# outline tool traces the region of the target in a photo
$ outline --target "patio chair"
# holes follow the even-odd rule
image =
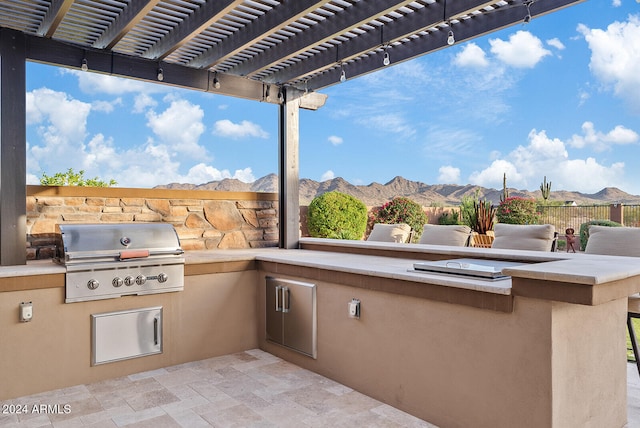
[[[626,227],[614,227],[591,225],[588,230],[589,238],[584,253],[593,254],[640,257],[640,228]],[[636,318],[640,319],[640,294],[634,294],[628,298],[628,307],[627,326],[638,371],[640,375],[640,353],[636,335],[633,326],[632,319]]]
[[[459,246],[468,246],[471,234],[471,230],[468,226],[460,225],[441,225],[425,224],[418,244],[440,245]]]
[[[366,241],[388,242],[405,243],[410,239],[412,230],[408,224],[401,223],[399,224],[388,224],[376,223]]]
[[[557,236],[554,226],[549,224],[539,225],[520,225],[499,223],[494,226],[495,238],[491,248],[539,251],[553,251],[555,242]]]

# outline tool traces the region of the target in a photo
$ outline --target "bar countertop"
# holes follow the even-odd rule
[[[527,290],[522,294],[536,298],[534,290],[543,283],[547,287],[576,286],[591,294],[596,287],[615,285],[617,289],[608,287],[605,301],[640,292],[640,263],[637,258],[627,257],[592,255],[581,253],[561,253],[437,246],[323,239],[315,238],[301,238],[301,249],[284,250],[276,248],[225,250],[191,251],[185,253],[185,276],[194,275],[255,270],[262,266],[292,266],[325,272],[325,276],[331,273],[391,280],[508,296],[518,294],[520,288]],[[451,275],[417,272],[412,269],[415,261],[452,259],[457,258],[473,258],[523,262],[503,271],[512,278],[494,281]],[[26,265],[0,267],[0,292],[64,286],[65,267],[50,261],[30,261]],[[591,300],[574,303],[596,304],[599,299]],[[48,285],[41,284],[44,276],[48,276]],[[559,298],[564,301],[574,301],[570,299]]]

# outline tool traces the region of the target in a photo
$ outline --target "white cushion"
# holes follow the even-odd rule
[[[407,241],[411,231],[411,227],[407,224],[402,223],[400,224],[386,224],[376,223],[374,227],[366,241],[395,242],[403,243]]]
[[[555,231],[555,227],[549,224],[539,225],[517,225],[513,224],[497,223],[494,227],[495,238],[491,248],[508,249],[542,251],[550,251],[554,240]]]
[[[467,245],[472,230],[468,226],[460,225],[439,225],[425,224],[418,244],[442,245],[457,246],[463,246]]]
[[[591,225],[588,231],[589,237],[585,251],[585,253],[596,254],[640,257],[640,228],[628,227],[614,227]]]

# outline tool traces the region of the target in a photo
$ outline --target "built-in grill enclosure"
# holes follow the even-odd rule
[[[184,289],[184,252],[180,246],[179,238],[173,225],[166,223],[133,223],[99,224],[81,224],[69,223],[57,225],[56,261],[66,266],[66,290],[65,303],[120,297],[126,295],[136,295],[180,291]]]

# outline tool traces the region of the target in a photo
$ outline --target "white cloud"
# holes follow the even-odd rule
[[[234,123],[227,119],[215,121],[213,134],[220,136],[235,139],[239,139],[249,137],[253,137],[265,139],[269,137],[269,134],[256,124],[245,120],[239,123]]]
[[[454,58],[454,63],[459,66],[466,67],[476,67],[483,68],[489,66],[489,61],[487,60],[485,52],[477,45],[474,43],[467,43],[462,49]]]
[[[335,177],[335,175],[333,171],[332,170],[328,170],[323,174],[322,175],[320,180],[321,182],[334,179]]]
[[[509,161],[504,159],[499,159],[493,161],[489,167],[481,171],[475,171],[469,176],[470,183],[488,187],[501,187],[503,179],[505,172],[509,180],[508,186],[512,186],[517,183],[521,183],[522,179],[521,174],[518,173],[516,165]]]
[[[593,122],[588,121],[583,123],[582,127],[583,135],[574,134],[567,142],[569,146],[577,148],[584,148],[588,146],[592,147],[595,151],[603,151],[610,148],[614,145],[619,145],[634,144],[640,142],[640,136],[634,131],[623,126],[619,125],[607,133],[596,131]]]
[[[332,135],[328,137],[328,141],[333,145],[335,146],[339,145],[343,143],[343,139],[340,137]]]
[[[406,115],[399,113],[391,113],[387,114],[375,114],[363,116],[357,119],[357,123],[369,128],[382,130],[388,133],[397,134],[405,138],[408,138],[415,135],[417,131],[415,125],[411,123],[409,119]],[[380,111],[376,109],[372,111]]]
[[[438,182],[441,183],[452,184],[456,184],[460,182],[460,173],[461,173],[460,169],[452,166],[443,166],[439,168]]]
[[[122,105],[122,98],[117,98],[112,101],[94,101],[91,103],[93,111],[98,111],[102,112],[109,113],[113,112],[116,107]]]
[[[220,170],[210,165],[200,163],[190,168],[186,175],[180,176],[176,181],[184,183],[202,184],[214,181],[219,181],[226,178],[233,178],[248,183],[255,181],[251,168],[246,168],[242,170],[236,170],[234,174],[231,174],[229,170]]]
[[[158,137],[164,142],[172,147],[175,152],[188,156],[194,159],[207,159],[206,149],[198,143],[199,137],[204,133],[205,128],[202,122],[204,116],[204,112],[200,106],[193,104],[186,100],[177,100],[172,102],[164,112],[157,114],[153,111],[147,112],[147,124]]]
[[[163,85],[131,79],[126,79],[118,77],[91,72],[83,72],[78,70],[64,69],[61,71],[66,74],[71,74],[77,76],[80,89],[84,92],[88,94],[104,93],[114,95],[129,93],[156,93],[169,91],[171,88],[165,85]]]
[[[67,93],[55,91],[47,88],[42,88],[26,93],[26,107],[27,125],[31,125],[39,123],[46,122],[47,124],[43,131],[50,134],[54,133],[67,140],[81,140],[85,138],[87,118],[91,110],[91,104],[86,103],[72,98]]]
[[[640,15],[629,16],[626,22],[614,22],[609,25],[606,30],[598,29],[590,29],[585,25],[580,24],[577,29],[583,35],[591,50],[590,69],[606,88],[611,88],[616,95],[625,100],[634,108],[640,110]]]
[[[613,7],[617,7],[621,6],[621,0],[612,0],[612,5]],[[639,0],[635,0],[637,1]]]
[[[182,182],[201,183],[224,178],[236,178],[245,182],[255,181],[250,167],[233,171],[221,170],[202,162],[182,174],[181,170],[181,157],[185,153],[206,160],[208,156],[204,148],[200,147],[197,143],[204,130],[202,123],[203,113],[200,107],[179,99],[172,102],[166,110],[158,114],[150,110],[147,123],[161,142],[149,137],[143,145],[129,147],[125,149],[118,148],[111,137],[100,133],[90,136],[87,132],[87,121],[90,113],[98,106],[103,111],[109,111],[105,104],[87,103],[74,99],[65,93],[43,88],[26,93],[26,112],[29,125],[37,128],[39,144],[27,143],[27,183],[38,184],[42,172],[52,175],[72,167],[77,171],[84,170],[87,178],[99,177],[104,180],[115,179],[122,187],[152,187],[160,183]],[[149,106],[154,105],[151,99],[142,97],[142,104]]]
[[[509,41],[505,41],[500,39],[490,39],[491,51],[499,60],[508,65],[518,68],[532,68],[536,65],[546,56],[552,53],[545,49],[540,39],[534,36],[530,32],[521,30],[509,36]]]
[[[548,45],[553,47],[559,50],[563,50],[566,48],[564,44],[557,38],[553,38],[546,41],[546,42]]]
[[[96,166],[96,164],[105,169],[112,171],[118,171],[122,166],[123,160],[116,151],[112,139],[106,139],[103,134],[98,134],[92,138],[86,146],[86,153],[84,154],[83,167],[84,170],[90,170]]]
[[[580,90],[578,94],[578,105],[581,106],[585,104],[586,102],[590,97],[590,93],[584,90]]]
[[[544,131],[537,132],[534,128],[529,135],[529,144],[525,146],[520,146],[507,155],[493,161],[490,166],[480,171],[473,172],[469,179],[471,183],[489,187],[500,188],[502,184],[503,174],[506,174],[509,187],[535,189],[541,181],[542,176],[546,175],[554,184],[554,189],[574,190],[585,192],[595,192],[606,186],[614,186],[624,188],[624,163],[619,161],[608,166],[602,164],[592,157],[584,159],[570,159],[564,143],[556,138],[549,138]]]
[[[134,99],[134,104],[133,113],[141,113],[145,112],[148,108],[152,108],[157,106],[157,101],[147,94],[141,93],[136,95]]]

